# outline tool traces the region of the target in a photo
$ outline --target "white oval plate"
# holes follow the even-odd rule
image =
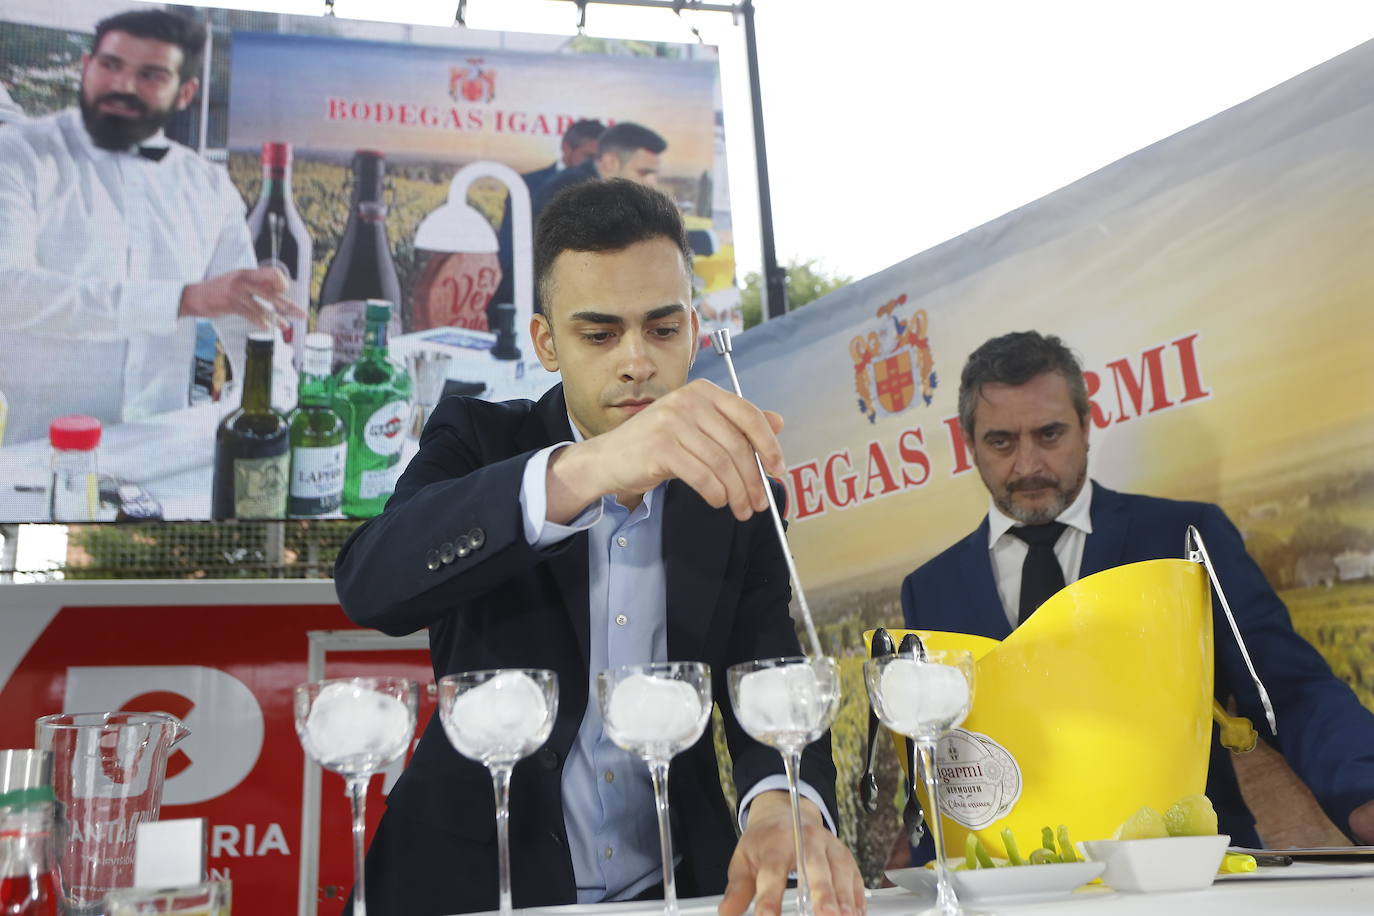
[[[1010,897],[1040,897],[1065,894],[1098,877],[1106,867],[1104,862],[1076,862],[1041,865],[1032,865],[950,872],[955,891],[960,898],[971,901]],[[934,892],[937,883],[934,871],[923,867],[888,870],[887,877],[900,887],[916,893]]]

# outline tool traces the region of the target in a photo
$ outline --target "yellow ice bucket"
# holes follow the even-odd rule
[[[1185,560],[1163,559],[1130,564],[1086,577],[1058,592],[1003,641],[952,632],[888,630],[895,643],[915,631],[928,649],[968,649],[977,663],[973,708],[963,724],[941,740],[938,764],[947,853],[962,856],[967,834],[974,831],[994,856],[1006,855],[1000,832],[1010,827],[1024,856],[1040,844],[1041,827],[1067,825],[1074,841],[1106,838],[1142,804],[1163,811],[1183,796],[1205,791],[1212,723],[1213,643],[1210,590],[1203,565]],[[931,810],[923,791],[917,790],[925,811]],[[871,651],[871,631],[865,633],[865,646]]]

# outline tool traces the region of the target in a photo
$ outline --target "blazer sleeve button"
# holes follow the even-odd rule
[[[440,547],[438,552],[440,561],[446,565],[451,564],[455,558],[455,551],[452,543],[444,542]]]
[[[439,570],[441,563],[438,550],[429,550],[426,556],[426,566],[431,571]]]
[[[466,558],[472,551],[469,538],[466,536],[460,536],[455,541],[455,550],[457,558]]]
[[[557,768],[559,762],[557,753],[549,748],[545,747],[540,749],[537,753],[537,759],[541,767],[545,769],[552,770]]]
[[[480,550],[484,546],[486,538],[485,533],[480,527],[475,527],[467,535],[470,545],[473,550]]]

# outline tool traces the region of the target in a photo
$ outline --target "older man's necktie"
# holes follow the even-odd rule
[[[1023,564],[1018,612],[1018,625],[1026,620],[1050,597],[1065,586],[1064,574],[1053,548],[1067,525],[1058,521],[1044,524],[1010,528],[1010,533],[1027,544],[1028,551]]]

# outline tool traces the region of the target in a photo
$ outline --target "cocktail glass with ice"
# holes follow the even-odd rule
[[[353,913],[358,916],[366,915],[363,858],[365,831],[365,802],[367,785],[373,774],[403,756],[413,737],[417,720],[418,688],[413,679],[394,677],[356,677],[315,681],[297,685],[294,695],[295,727],[304,750],[317,764],[344,776],[351,804],[354,870]]]
[[[558,685],[555,673],[542,669],[495,669],[448,675],[439,680],[439,708],[441,723],[450,741],[461,754],[486,766],[492,777],[495,796],[498,846],[500,913],[512,913],[508,823],[510,778],[515,764],[542,746],[551,734],[558,708]]]
[[[973,702],[974,662],[970,652],[919,650],[915,655],[903,654],[870,659],[865,662],[865,682],[873,709],[887,728],[914,739],[927,798],[933,813],[927,819],[936,851],[937,901],[935,906],[922,912],[920,916],[975,916],[974,912],[962,909],[950,884],[948,876],[935,768],[936,744],[943,733],[958,726],[967,716]]]
[[[671,758],[694,745],[701,736],[710,717],[712,702],[710,666],[696,662],[662,662],[625,666],[600,672],[597,677],[597,693],[605,732],[617,746],[640,756],[648,765],[655,794],[663,872],[664,914],[677,916],[678,911],[674,878],[668,795],[668,772]]]
[[[840,691],[838,666],[833,658],[822,656],[811,658],[796,656],[749,661],[732,666],[727,672],[729,691],[736,717],[744,731],[760,742],[778,750],[783,757],[791,803],[796,864],[798,913],[810,916],[812,907],[803,851],[801,815],[797,785],[801,756],[806,746],[820,738],[832,723],[838,710]]]

